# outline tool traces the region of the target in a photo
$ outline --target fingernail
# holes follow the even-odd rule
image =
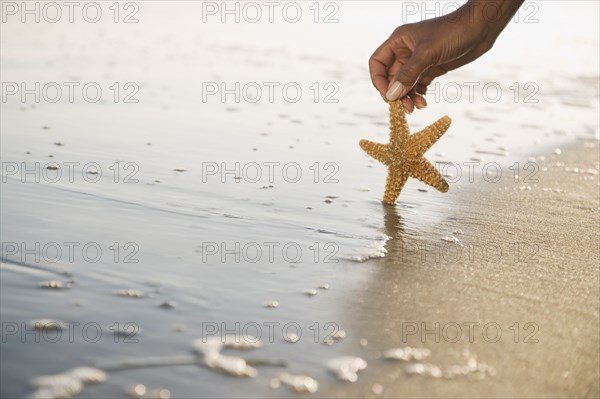
[[[403,87],[401,83],[397,81],[396,81],[392,84],[391,84],[386,95],[386,96],[389,101],[393,101],[398,99],[402,91]]]
[[[427,108],[425,107],[427,106],[425,103],[425,105],[417,103],[416,101],[414,104],[416,108],[420,110],[421,109]]]

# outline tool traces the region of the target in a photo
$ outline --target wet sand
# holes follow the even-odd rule
[[[395,238],[388,243],[389,255],[372,263],[372,274],[353,302],[349,302],[346,313],[356,335],[367,339],[369,343],[364,349],[356,345],[356,354],[373,360],[373,367],[360,375],[360,385],[343,386],[328,392],[337,397],[373,397],[372,384],[381,384],[385,397],[598,397],[600,368],[599,315],[599,217],[598,141],[575,144],[559,155],[553,153],[535,161],[540,165],[539,183],[527,184],[516,182],[510,170],[497,184],[475,184],[463,186],[446,220],[427,231],[407,235],[403,230],[402,207],[384,207],[387,233]],[[446,371],[453,365],[467,365],[469,356],[493,368],[492,372],[472,372],[451,378],[411,375],[406,372],[416,362],[386,361],[377,358],[383,350],[405,346],[430,348],[432,356],[422,361]],[[459,242],[451,243],[442,240],[458,229],[464,234],[453,234]]]
[[[257,311],[261,301],[248,302],[248,297],[267,298],[244,290],[239,301],[217,305],[203,284],[190,291],[174,278],[164,282],[104,277],[75,268],[73,289],[30,293],[40,281],[52,278],[67,282],[73,277],[60,274],[57,267],[36,269],[35,265],[2,264],[3,321],[26,320],[34,315],[81,322],[100,322],[106,339],[92,345],[88,342],[32,343],[30,339],[20,345],[10,336],[1,353],[12,361],[2,363],[3,374],[17,379],[18,383],[5,386],[6,394],[31,392],[27,386],[33,359],[46,359],[32,369],[34,375],[63,372],[76,366],[95,364],[110,372],[106,383],[86,388],[81,397],[120,396],[134,383],[144,382],[149,388],[169,388],[175,397],[223,396],[222,387],[243,397],[249,391],[271,397],[294,396],[288,388],[268,389],[270,379],[283,371],[315,377],[320,385],[317,397],[597,397],[599,393],[598,366],[599,356],[599,253],[598,140],[589,140],[535,159],[538,183],[524,183],[506,168],[502,179],[494,184],[478,181],[453,186],[446,205],[439,205],[435,216],[441,222],[418,229],[406,228],[421,216],[401,199],[396,207],[377,205],[383,216],[382,231],[391,237],[385,258],[355,264],[344,262],[327,273],[332,289],[320,292],[314,299],[301,298],[301,291],[286,293],[275,291],[283,309]],[[252,353],[226,352],[250,359],[275,362],[273,366],[257,366],[259,376],[253,380],[234,378],[189,363],[191,341],[202,336],[201,321],[305,321],[312,317],[322,325],[331,320],[346,331],[346,337],[331,347],[306,337],[296,344],[275,341]],[[335,380],[324,364],[336,355],[359,355],[370,364],[354,384]],[[112,320],[133,321],[142,328],[133,345],[112,342]],[[430,349],[432,355],[420,361],[384,360],[381,355],[386,349],[406,347]],[[184,364],[153,368],[119,367],[121,361],[148,362],[147,358],[184,359]],[[146,298],[129,299],[110,291],[112,286],[142,288]],[[314,288],[325,271],[312,268]],[[157,306],[174,298],[175,310]],[[185,272],[172,262],[170,272]],[[291,306],[293,311],[281,314],[281,310]],[[354,281],[360,267],[361,282]],[[355,278],[343,277],[349,269]],[[308,320],[301,326],[310,332]],[[238,310],[231,306],[246,301]],[[282,360],[285,367],[275,365]]]

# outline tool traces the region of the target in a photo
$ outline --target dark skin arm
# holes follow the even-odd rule
[[[401,97],[406,110],[410,113],[416,108],[421,109],[427,105],[425,98],[427,88],[434,79],[475,60],[491,49],[496,39],[525,0],[471,0],[455,11],[444,16],[398,27],[392,34],[374,53],[369,60],[371,79],[375,87],[384,98],[391,101]]]

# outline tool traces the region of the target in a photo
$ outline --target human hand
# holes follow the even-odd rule
[[[374,53],[369,60],[369,66],[372,82],[384,98],[391,101],[401,98],[407,112],[411,113],[415,107],[419,109],[427,106],[425,95],[428,87],[435,78],[473,61],[491,49],[497,37],[523,1],[498,0],[487,2],[471,1],[450,14],[437,18],[400,26],[392,34]],[[496,4],[497,15],[489,16],[489,4]]]

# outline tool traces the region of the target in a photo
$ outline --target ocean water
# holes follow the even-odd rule
[[[192,340],[224,335],[260,335],[264,346],[251,352],[230,352],[265,363],[254,378],[234,378],[203,366],[128,367],[110,373],[106,383],[85,388],[80,397],[122,396],[130,384],[169,389],[174,397],[294,395],[291,390],[269,388],[270,380],[281,371],[309,375],[325,386],[339,383],[325,364],[337,356],[357,354],[361,337],[344,328],[339,312],[374,269],[368,259],[385,256],[390,233],[389,214],[381,204],[386,169],[368,158],[357,145],[360,138],[387,141],[387,106],[370,84],[367,58],[397,25],[447,10],[450,3],[376,2],[282,3],[272,11],[262,3],[239,3],[191,2],[141,1],[112,6],[101,2],[99,19],[76,10],[70,23],[65,8],[60,21],[40,2],[40,22],[18,11],[3,9],[1,66],[3,90],[1,125],[2,361],[2,397],[17,397],[33,391],[30,379],[92,363],[110,369],[132,358],[143,364],[147,357],[192,356]],[[518,183],[537,169],[530,156],[579,140],[598,137],[598,4],[593,2],[526,3],[491,52],[476,62],[439,80],[428,96],[429,107],[408,117],[414,132],[446,114],[454,118],[451,128],[426,155],[450,176],[450,194],[440,194],[413,180],[406,185],[397,207],[402,214],[402,234],[419,236],[425,227],[441,221],[466,184],[493,184],[496,169],[512,167]],[[61,321],[64,328],[59,338],[31,330],[31,321],[44,318]],[[51,280],[62,281],[65,289],[43,289],[39,285]],[[347,336],[331,346],[323,343],[341,331]],[[296,344],[284,341],[293,331],[302,335]],[[136,290],[142,297],[122,296],[124,290]]]

